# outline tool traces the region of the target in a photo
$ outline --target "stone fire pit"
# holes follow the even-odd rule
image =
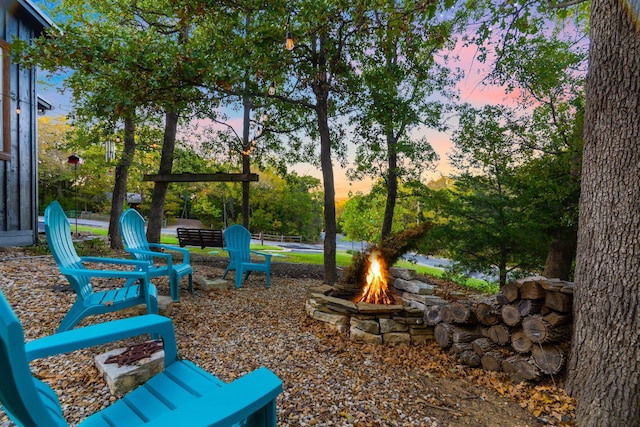
[[[389,282],[394,298],[394,304],[353,303],[353,299],[357,296],[357,290],[348,289],[340,285],[333,286],[323,285],[310,289],[305,305],[308,316],[326,324],[328,328],[343,333],[348,333],[352,340],[380,344],[392,344],[397,343],[418,344],[433,339],[433,328],[424,324],[423,318],[425,307],[433,305],[443,305],[448,302],[434,295],[435,286],[416,279],[416,270],[396,268],[390,268],[392,278]]]

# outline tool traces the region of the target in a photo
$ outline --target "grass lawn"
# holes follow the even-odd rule
[[[310,253],[306,254],[286,252],[280,246],[253,244],[251,246],[251,250],[267,251],[280,255],[272,258],[272,262],[286,262],[322,265],[324,257],[322,253]],[[403,260],[396,263],[395,266],[414,269],[420,274],[441,278],[445,277],[445,273],[442,269],[414,264]],[[498,286],[479,279],[469,278],[456,282],[460,285],[480,291],[490,293],[496,293],[498,290]],[[345,251],[337,251],[336,258],[337,265],[341,267],[347,267],[351,262],[351,255]],[[78,226],[78,231],[89,232],[94,234],[107,236],[108,232],[107,228],[95,228],[83,226]],[[161,237],[161,243],[175,245],[179,244],[177,237],[163,234]],[[207,248],[203,249],[195,247],[189,247],[190,251],[196,254],[207,254],[217,248]],[[223,256],[227,256],[225,251],[219,250],[217,255]]]

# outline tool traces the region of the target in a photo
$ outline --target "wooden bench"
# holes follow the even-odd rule
[[[202,250],[206,247],[215,247],[224,248],[224,238],[222,230],[186,228],[177,228],[177,233],[180,247],[188,246],[199,246]]]

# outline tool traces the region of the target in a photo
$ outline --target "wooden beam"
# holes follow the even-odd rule
[[[237,173],[223,173],[203,174],[183,173],[181,174],[152,174],[143,176],[143,181],[164,182],[245,182],[258,181],[258,175],[254,173],[247,174]]]

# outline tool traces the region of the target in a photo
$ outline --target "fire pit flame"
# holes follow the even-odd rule
[[[364,302],[374,304],[384,304],[389,305],[395,302],[389,290],[387,282],[387,268],[381,256],[380,252],[373,250],[369,257],[369,265],[361,295],[355,298],[355,303]]]

